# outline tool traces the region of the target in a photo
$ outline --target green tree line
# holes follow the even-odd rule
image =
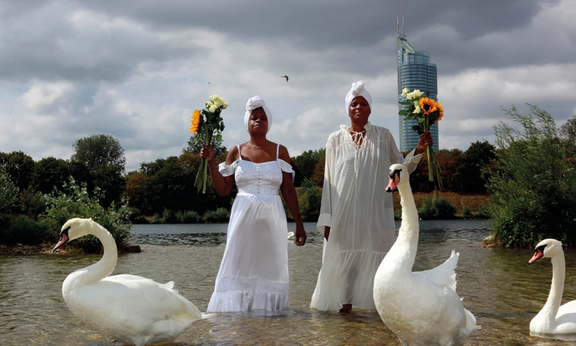
[[[99,215],[118,210],[123,212],[115,214],[118,219],[130,218],[127,222],[226,222],[235,192],[222,198],[210,187],[205,195],[200,193],[192,186],[200,164],[199,148],[192,137],[179,155],[141,163],[139,169],[126,173],[124,151],[118,140],[108,135],[100,134],[76,140],[72,145],[74,152],[68,160],[49,157],[35,161],[28,155],[20,151],[0,154],[0,244],[16,240],[19,229],[36,228],[34,236],[42,238],[43,232],[52,237],[60,229],[54,229],[66,219],[55,210],[75,210],[65,216]],[[537,214],[542,219],[571,215],[561,226],[566,227],[574,226],[576,213],[576,194],[566,196],[576,184],[568,184],[572,176],[575,153],[576,122],[574,118],[561,128],[557,128],[551,116],[532,105],[530,115],[521,115],[514,108],[505,112],[524,128],[524,132],[514,133],[511,127],[502,123],[495,127],[496,147],[487,141],[473,142],[467,150],[439,150],[436,154],[442,169],[444,191],[492,195],[493,202],[489,209],[496,238],[505,246],[527,246],[541,234],[554,235],[566,242],[573,242],[571,235],[557,234],[546,228],[545,221],[528,227],[521,222]],[[325,149],[309,150],[291,159],[303,217],[307,221],[315,221],[319,212],[321,189],[323,182]],[[434,186],[428,181],[427,161],[424,156],[418,168],[410,177],[413,192],[431,192]],[[74,199],[69,196],[85,196],[98,203],[87,206],[84,210],[74,209]],[[219,162],[225,161],[226,147],[214,148]],[[430,201],[422,212],[434,214],[434,205],[443,205],[438,201]],[[535,176],[548,177],[542,184],[542,190],[536,190]],[[39,222],[57,214],[59,218],[56,223]],[[529,199],[535,194],[543,200]],[[525,236],[526,230],[533,232],[531,236]],[[537,208],[527,208],[536,202]],[[554,169],[543,169],[543,164]],[[108,220],[112,224],[119,220]]]

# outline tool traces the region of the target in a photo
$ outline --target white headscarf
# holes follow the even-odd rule
[[[372,100],[370,93],[364,88],[364,81],[361,80],[356,83],[352,83],[352,86],[350,90],[347,94],[345,99],[346,111],[346,115],[350,114],[349,113],[349,107],[355,97],[361,96],[365,98],[369,105],[371,110],[371,106]]]
[[[245,128],[248,130],[248,126],[251,113],[254,109],[261,108],[265,111],[268,121],[268,131],[270,130],[272,123],[272,115],[270,111],[266,105],[263,99],[262,99],[257,95],[248,100],[246,104],[246,111],[244,119]]]

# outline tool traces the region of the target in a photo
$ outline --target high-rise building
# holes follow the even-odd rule
[[[416,50],[406,39],[399,29],[397,41],[398,57],[397,67],[398,85],[398,102],[406,100],[402,93],[403,88],[407,88],[411,91],[417,89],[423,92],[425,96],[437,101],[437,70],[436,65],[430,62],[430,55],[428,52]],[[405,120],[399,115],[400,150],[404,152],[413,150],[418,145],[419,135],[411,129],[417,124],[416,120]],[[433,124],[430,129],[434,143],[432,147],[434,151],[439,150],[438,129],[438,124]],[[405,107],[399,103],[399,110]]]

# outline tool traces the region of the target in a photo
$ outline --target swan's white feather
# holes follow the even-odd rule
[[[103,243],[105,250],[103,258],[97,263],[71,273],[64,281],[62,288],[63,297],[72,313],[84,322],[104,334],[108,340],[116,340],[140,346],[153,342],[173,340],[195,321],[204,318],[196,306],[176,292],[173,281],[163,284],[141,276],[126,274],[106,276],[116,265],[117,250],[112,237],[105,229],[93,221],[84,219],[71,219],[62,228],[69,227],[70,240],[86,234],[96,235]]]
[[[531,320],[529,328],[531,333],[536,334],[548,334],[552,335],[571,334],[576,334],[576,300],[570,301],[561,306],[565,277],[565,260],[561,242],[554,239],[544,239],[536,245],[536,251],[541,251],[541,257],[534,256],[530,263],[540,258],[546,257],[551,259],[552,263],[553,273],[552,283],[547,301],[544,306],[536,316]]]
[[[437,285],[450,287],[452,290],[456,291],[457,285],[455,268],[457,267],[458,260],[460,255],[453,250],[452,251],[451,256],[442,264],[434,268],[425,271],[413,272],[413,275],[421,280],[429,280]]]
[[[440,265],[429,270],[412,272],[418,241],[419,225],[417,212],[408,182],[408,175],[406,167],[402,165],[393,165],[390,169],[401,173],[398,184],[402,203],[402,222],[397,240],[385,257],[377,271],[374,284],[374,301],[381,318],[388,328],[395,333],[403,345],[420,346],[438,345],[443,346],[461,346],[476,327],[476,320],[472,313],[463,307],[462,301],[455,291],[456,287],[456,275],[455,270],[460,255],[453,250],[449,259]]]

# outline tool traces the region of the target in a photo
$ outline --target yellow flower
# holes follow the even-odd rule
[[[191,125],[190,132],[194,133],[195,135],[198,130],[200,123],[201,118],[201,114],[199,110],[195,110],[193,113],[191,121]]]
[[[434,123],[436,123],[442,119],[443,117],[443,108],[441,104],[437,103],[436,103],[438,110],[438,117]]]
[[[438,110],[437,106],[438,104],[437,102],[432,99],[423,97],[425,98],[419,98],[419,104],[425,115],[429,115],[432,114]]]

